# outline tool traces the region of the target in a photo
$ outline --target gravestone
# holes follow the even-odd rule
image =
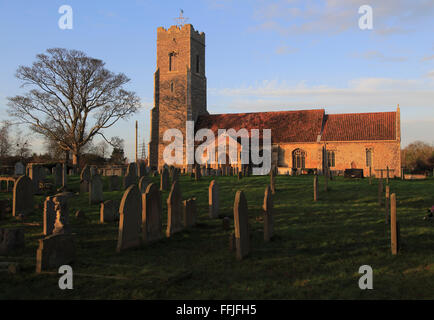
[[[169,190],[170,187],[169,174],[167,167],[164,167],[160,176],[160,189],[161,191],[165,191]]]
[[[91,177],[89,188],[89,203],[90,205],[94,204],[98,204],[103,201],[103,186],[102,181],[100,175],[96,174]]]
[[[182,218],[182,196],[178,181],[175,181],[172,185],[170,193],[167,199],[168,216],[166,233],[166,237],[169,237],[175,233],[179,232],[183,229]]]
[[[113,175],[109,176],[109,190],[112,191],[119,191],[121,188],[120,177],[116,175]]]
[[[57,194],[53,197],[54,209],[56,213],[56,217],[52,234],[65,234],[70,232],[69,225],[69,221],[68,223],[69,217],[68,202],[69,194],[67,193],[61,193]]]
[[[137,183],[137,168],[136,163],[130,163],[127,168],[126,176],[123,179],[123,185],[124,189],[126,189],[130,186]]]
[[[263,206],[264,216],[264,241],[268,242],[273,237],[274,227],[273,209],[273,205],[272,192],[270,186],[268,186],[265,190]]]
[[[200,168],[197,164],[195,167],[194,174],[195,181],[199,181],[201,179],[201,175]]]
[[[155,241],[162,238],[162,210],[161,197],[160,192],[157,185],[151,182],[146,188],[145,192],[142,196],[142,233],[144,243]]]
[[[209,217],[212,219],[218,218],[219,212],[219,187],[216,180],[212,180],[209,186]]]
[[[149,177],[144,176],[139,179],[139,181],[138,186],[141,193],[144,194],[146,191],[147,186],[149,185],[150,181],[148,178]]]
[[[8,255],[15,252],[17,250],[23,249],[25,247],[24,230],[19,228],[0,228],[0,255]]]
[[[53,233],[56,216],[55,204],[52,196],[48,196],[50,197],[46,197],[46,199],[44,202],[43,223],[43,234],[46,236],[50,235]]]
[[[147,170],[146,163],[142,161],[138,163],[137,168],[137,174],[139,178],[142,177],[147,176]]]
[[[33,211],[33,197],[34,185],[32,184],[32,180],[28,177],[23,175],[17,179],[14,185],[13,192],[13,204],[12,215],[17,216],[20,214],[27,215]]]
[[[15,164],[14,173],[14,175],[17,176],[25,175],[25,167],[22,162],[21,163],[20,161]]]
[[[113,222],[118,220],[118,208],[113,200],[107,200],[103,202],[102,201],[100,208],[100,223]]]
[[[43,271],[51,269],[57,269],[63,265],[71,265],[75,260],[75,255],[74,236],[70,234],[55,234],[39,240],[39,246],[37,250],[36,257],[36,272],[40,273]]]
[[[196,209],[196,198],[189,198],[191,199],[184,200],[183,203],[183,223],[185,228],[193,227],[196,223],[197,210]]]
[[[130,185],[124,193],[121,202],[119,211],[120,215],[117,249],[117,253],[127,249],[140,246],[141,242],[141,225],[142,203],[142,195],[136,185]]]
[[[89,185],[91,177],[91,173],[89,165],[86,164],[83,168],[80,175],[80,193],[84,193],[89,192]]]
[[[237,260],[241,260],[248,255],[250,243],[249,236],[248,211],[247,202],[243,192],[243,191],[238,190],[235,197],[234,208],[234,219],[235,233],[236,253]]]
[[[29,164],[28,167],[28,175],[31,180],[32,184],[33,193],[36,194],[38,194],[40,190],[39,187],[40,178],[39,169],[40,167],[36,164]]]
[[[54,168],[53,167],[54,173],[54,183],[56,187],[58,187],[62,185],[62,168],[60,164],[58,162]]]

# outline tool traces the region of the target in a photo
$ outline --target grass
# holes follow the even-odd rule
[[[320,176],[320,200],[313,203],[313,176],[276,176],[276,192],[274,196],[275,238],[269,244],[263,241],[262,205],[265,187],[269,182],[269,177],[248,177],[238,181],[236,177],[215,177],[220,185],[221,215],[233,217],[233,204],[236,190],[243,190],[248,201],[251,236],[251,252],[244,261],[236,261],[235,254],[228,249],[230,231],[223,231],[221,219],[213,220],[208,219],[208,187],[212,177],[203,177],[198,183],[187,176],[180,176],[183,199],[197,196],[198,226],[142,248],[128,250],[119,254],[115,252],[117,241],[117,223],[99,224],[99,205],[89,206],[86,193],[69,201],[71,230],[76,234],[77,259],[74,265],[74,290],[59,290],[57,269],[51,274],[35,274],[35,264],[38,241],[42,236],[42,209],[37,209],[22,223],[10,217],[0,221],[2,227],[22,226],[26,232],[26,248],[9,257],[0,256],[0,261],[16,261],[22,266],[18,274],[0,273],[0,299],[434,299],[434,223],[422,220],[427,208],[434,204],[434,180],[414,181],[390,180],[391,193],[397,193],[397,213],[401,226],[402,250],[398,256],[391,256],[390,249],[389,231],[384,222],[384,209],[378,205],[376,180],[370,186],[368,180],[348,180],[339,176],[329,183],[329,192],[323,192],[323,180]],[[359,267],[363,265],[371,265],[374,273],[373,290],[359,290]],[[105,199],[121,200],[123,192],[104,192]],[[163,228],[166,222],[168,192],[163,192]],[[81,224],[73,214],[79,209],[85,211],[87,221]],[[78,177],[71,177],[69,186],[74,192],[79,190]],[[11,194],[1,193],[0,198],[11,198]],[[44,196],[37,196],[36,202],[42,204]],[[153,182],[158,183],[158,177],[152,177]],[[107,191],[108,181],[104,180],[104,186]]]

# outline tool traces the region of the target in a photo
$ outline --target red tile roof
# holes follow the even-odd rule
[[[228,114],[201,115],[196,122],[196,130],[203,128],[210,128],[216,135],[218,129],[229,129],[233,128],[237,131],[241,128],[247,129],[250,133],[252,129],[260,129],[260,135],[262,138],[262,129],[271,129],[272,143],[293,142],[317,142],[317,137],[321,131],[324,116],[325,112],[323,108],[316,110],[288,111]]]
[[[336,114],[326,115],[326,121],[321,141],[349,141],[372,140],[396,140],[396,112],[379,112],[377,113],[364,113],[342,114]]]

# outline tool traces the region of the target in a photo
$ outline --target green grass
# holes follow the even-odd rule
[[[248,201],[251,236],[251,252],[244,261],[236,261],[235,253],[228,250],[229,231],[223,231],[221,220],[208,219],[208,187],[212,177],[204,177],[196,183],[187,176],[180,176],[183,199],[197,196],[198,226],[142,248],[129,250],[119,254],[115,252],[117,241],[117,223],[99,224],[99,205],[88,206],[87,193],[70,201],[70,221],[72,230],[76,235],[77,258],[74,267],[74,290],[60,290],[57,285],[60,274],[35,274],[36,249],[42,232],[42,209],[38,209],[23,223],[10,218],[0,221],[1,226],[23,226],[26,231],[26,249],[10,257],[0,256],[0,261],[15,261],[21,264],[21,271],[15,275],[0,271],[0,299],[434,299],[434,223],[422,220],[427,208],[434,204],[434,180],[416,181],[390,180],[391,193],[397,193],[397,212],[401,227],[402,250],[398,256],[391,256],[390,249],[389,232],[384,222],[384,211],[377,203],[377,181],[370,186],[368,180],[347,180],[339,177],[329,183],[329,192],[323,192],[323,180],[320,176],[320,200],[313,203],[313,176],[276,176],[276,193],[274,197],[275,239],[267,244],[263,240],[261,210],[265,189],[270,177],[248,177],[238,181],[236,177],[216,177],[220,186],[221,215],[233,217],[233,204],[236,190],[243,190]],[[359,290],[359,266],[369,264],[374,270],[373,290]],[[88,222],[82,223],[76,221],[74,214],[77,209],[85,210]],[[104,192],[105,199],[121,200],[122,192]],[[163,192],[163,227],[165,228],[167,212],[166,199],[169,192]],[[70,189],[78,191],[78,177],[70,177]],[[11,194],[1,193],[0,198],[11,197]],[[44,198],[40,196],[35,199],[42,204]],[[152,180],[158,183],[158,176]]]

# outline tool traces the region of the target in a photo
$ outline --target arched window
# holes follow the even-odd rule
[[[367,167],[371,167],[372,165],[372,150],[370,149],[366,149],[366,165]]]
[[[306,155],[305,151],[304,151],[300,149],[295,149],[292,154],[293,164],[293,168],[301,169],[305,168],[305,159]]]

